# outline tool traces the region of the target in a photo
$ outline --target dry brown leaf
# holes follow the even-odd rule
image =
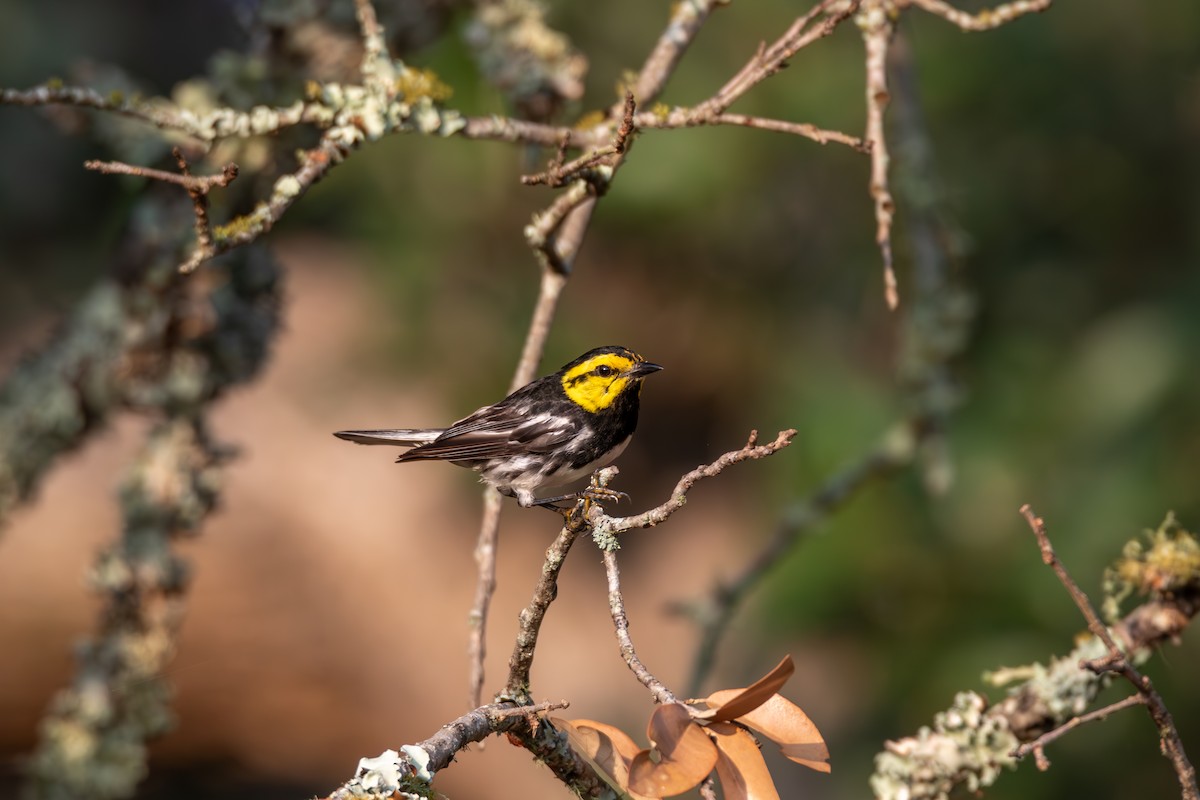
[[[659,758],[655,761],[650,750],[643,750],[634,757],[629,766],[629,786],[631,791],[656,797],[663,797],[679,794],[695,786],[711,773],[717,762],[717,750],[709,736],[693,721],[687,708],[678,703],[660,705],[651,717],[647,732]]]
[[[571,748],[586,760],[616,788],[635,800],[653,800],[655,798],[629,790],[629,764],[640,749],[631,737],[619,728],[599,722],[585,719],[567,720],[560,718],[551,718],[552,723],[567,734]]]
[[[785,698],[777,694],[758,707],[739,717],[739,721],[760,732],[780,745],[784,755],[793,761],[821,772],[830,772],[829,753],[824,740],[816,726],[800,708]],[[706,701],[711,704],[722,704],[738,690],[725,690],[713,693]]]
[[[824,742],[818,743],[781,745],[781,751],[784,756],[796,763],[803,765],[820,772],[831,773],[831,766],[829,762],[829,752]]]
[[[707,727],[716,735],[715,742],[719,754],[716,768],[725,800],[779,800],[779,795],[753,736],[737,725],[727,722],[716,722]]]
[[[765,676],[750,686],[739,690],[725,690],[712,694],[706,701],[710,707],[710,711],[698,713],[697,717],[717,721],[727,721],[735,719],[758,707],[779,691],[794,672],[795,668],[791,658],[789,654]],[[713,698],[720,694],[723,699],[717,704]]]

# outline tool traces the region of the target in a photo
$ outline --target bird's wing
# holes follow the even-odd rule
[[[358,444],[404,446],[415,446],[433,441],[445,431],[441,429],[378,429],[374,430],[351,430],[333,432],[335,437]]]
[[[509,403],[486,407],[453,425],[433,441],[419,446],[401,455],[397,460],[404,461],[427,458],[451,460],[470,460],[508,457],[549,451],[568,441],[579,433],[580,424],[562,415],[546,413],[528,414],[528,405]]]

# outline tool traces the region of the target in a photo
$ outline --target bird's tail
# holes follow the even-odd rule
[[[415,446],[433,441],[442,433],[444,429],[378,429],[376,430],[359,430],[337,431],[333,435],[338,438],[359,444],[372,445]]]

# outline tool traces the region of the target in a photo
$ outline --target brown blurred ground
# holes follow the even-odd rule
[[[212,424],[218,437],[245,449],[228,471],[221,510],[198,540],[180,545],[194,567],[195,578],[179,650],[170,673],[177,690],[178,728],[157,745],[148,796],[176,796],[198,781],[234,794],[240,786],[298,796],[327,791],[351,775],[357,758],[427,737],[466,708],[466,620],[474,586],[473,542],[480,502],[470,473],[441,465],[394,467],[387,449],[349,447],[328,434],[341,427],[442,423],[471,409],[449,407],[418,375],[366,376],[353,362],[389,324],[389,312],[368,292],[353,253],[309,240],[284,242],[279,251],[288,271],[288,324],[263,379],[223,402]],[[143,430],[142,423],[125,418],[53,471],[34,504],[17,514],[0,545],[0,670],[0,747],[13,760],[32,749],[36,720],[72,670],[70,645],[89,630],[98,602],[82,585],[95,551],[119,530],[113,492]],[[703,487],[675,522],[638,536],[623,552],[624,578],[633,634],[645,663],[674,686],[685,680],[694,640],[688,627],[662,613],[667,601],[700,592],[733,554],[740,527],[718,481]],[[532,679],[537,698],[571,700],[570,716],[604,718],[640,735],[651,701],[619,659],[608,614],[602,570],[593,544],[582,540],[572,555],[542,635]],[[519,609],[528,598],[557,524],[552,514],[506,507],[499,556],[499,584],[489,633],[488,693],[502,682]],[[506,797],[553,795],[561,789],[523,753],[496,739],[483,750],[466,753],[436,784],[451,796]],[[830,646],[819,663],[800,660],[808,678],[794,686],[826,686],[799,699],[825,725],[834,726],[834,705],[847,712],[843,686],[848,667]],[[744,670],[767,666],[781,653],[728,659]],[[638,508],[661,501],[628,485]]]

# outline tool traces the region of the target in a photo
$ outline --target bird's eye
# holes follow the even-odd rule
[[[610,377],[614,372],[613,367],[606,365],[602,365],[597,367],[595,371],[596,375],[600,377]]]

